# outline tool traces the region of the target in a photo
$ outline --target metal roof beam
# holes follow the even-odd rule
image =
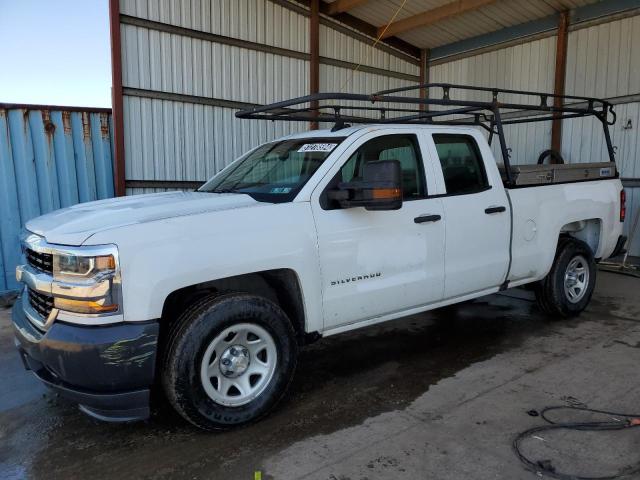
[[[337,0],[327,6],[327,14],[332,15],[349,11],[368,2],[370,0]]]
[[[530,37],[545,34],[551,34],[556,31],[559,19],[559,13],[546,17],[463,40],[437,47],[431,48],[431,65],[441,63],[450,57],[473,54],[472,52],[492,47],[497,45],[506,44]],[[590,22],[608,18],[632,10],[640,8],[640,0],[606,0],[576,8],[570,11],[570,30],[578,24],[586,24]]]
[[[319,19],[321,24],[364,42],[369,42],[371,38],[375,39],[377,36],[377,27],[366,22],[346,12],[340,13],[330,16],[328,12],[329,4],[323,0],[320,4],[320,12],[323,16]],[[419,48],[397,37],[390,37],[377,43],[375,47],[415,65],[419,65],[420,52]],[[295,11],[302,15],[309,16],[310,0],[268,0],[271,2]]]
[[[441,6],[391,23],[388,27],[382,26],[378,27],[378,34],[385,38],[399,34],[422,27],[434,24],[480,8],[495,2],[497,0],[458,0]]]

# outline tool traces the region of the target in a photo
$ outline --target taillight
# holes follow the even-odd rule
[[[620,195],[620,222],[624,222],[626,215],[626,194],[625,190],[621,190]]]

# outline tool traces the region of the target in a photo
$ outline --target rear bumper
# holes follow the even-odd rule
[[[614,250],[610,256],[610,258],[626,253],[626,251],[624,248],[625,245],[627,240],[627,236],[621,235],[618,239],[615,247]]]
[[[13,306],[12,317],[15,333],[15,342],[27,370],[31,370],[41,381],[64,397],[79,404],[84,412],[98,419],[112,421],[129,421],[147,418],[149,414],[150,389],[154,379],[159,325],[157,321],[134,323],[120,323],[102,326],[83,326],[56,322],[44,333],[34,327],[25,315],[22,305],[23,296]]]

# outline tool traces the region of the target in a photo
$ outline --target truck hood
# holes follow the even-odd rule
[[[176,217],[201,213],[259,206],[265,204],[256,201],[246,194],[224,194],[197,192],[166,192],[109,199],[79,204],[38,217],[27,222],[26,230],[45,237],[47,242],[57,244],[79,246],[95,233],[128,225],[151,222]]]

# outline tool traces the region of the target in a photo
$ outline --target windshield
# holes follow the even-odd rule
[[[279,141],[266,144],[259,147],[231,168],[217,175],[199,189],[200,192],[223,193],[237,193],[248,194],[256,200],[277,203],[291,201],[335,148],[343,141],[345,137],[311,138]]]

